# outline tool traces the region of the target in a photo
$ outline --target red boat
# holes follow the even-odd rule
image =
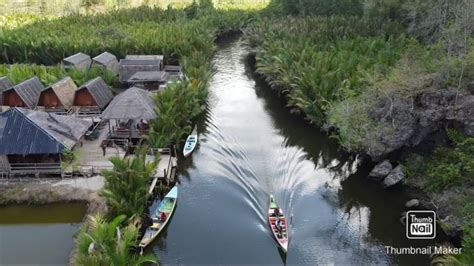
[[[275,239],[283,251],[286,253],[288,248],[288,224],[284,214],[278,205],[274,198],[273,194],[270,194],[270,198],[268,214],[268,218],[270,227],[273,235]]]

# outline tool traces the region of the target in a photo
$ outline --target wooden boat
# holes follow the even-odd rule
[[[192,153],[196,146],[198,141],[198,137],[197,128],[196,126],[193,130],[193,131],[188,137],[185,143],[183,150],[183,156],[186,157],[187,157]]]
[[[284,214],[278,205],[274,198],[273,194],[270,194],[269,208],[268,213],[269,226],[275,239],[283,251],[286,253],[288,248],[288,224]],[[277,221],[280,221],[281,225],[280,231],[277,226]]]
[[[177,186],[174,186],[165,197],[161,202],[158,208],[154,212],[151,216],[153,224],[147,228],[143,237],[139,245],[142,248],[144,248],[152,242],[160,233],[165,227],[171,218],[176,206],[178,194],[178,190]],[[164,213],[164,215],[161,214]]]

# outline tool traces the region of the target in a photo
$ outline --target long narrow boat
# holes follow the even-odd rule
[[[188,157],[193,151],[195,148],[197,144],[198,140],[197,126],[196,126],[188,137],[185,143],[183,150],[183,155],[184,157]]]
[[[283,251],[286,253],[288,248],[288,224],[284,214],[277,203],[273,195],[274,194],[270,194],[269,208],[268,213],[269,226],[275,239]],[[277,221],[280,221],[281,224],[280,231],[277,226]]]
[[[176,206],[177,202],[178,194],[178,190],[177,186],[174,186],[165,197],[161,202],[158,208],[154,212],[151,216],[153,224],[147,228],[143,237],[139,245],[142,248],[144,248],[152,242],[160,233],[165,227],[171,218]]]

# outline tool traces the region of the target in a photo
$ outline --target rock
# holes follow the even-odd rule
[[[437,207],[432,201],[428,201],[424,200],[426,201],[420,201],[419,204],[419,208],[425,210],[430,210],[437,211],[438,208]]]
[[[400,165],[396,167],[395,167],[385,179],[384,178],[383,184],[385,188],[391,187],[397,184],[402,181],[405,177],[405,175],[404,173],[401,165]]]
[[[290,114],[296,115],[300,115],[301,113],[300,109],[296,108],[291,108],[290,110]]]
[[[381,180],[385,178],[392,170],[393,168],[391,164],[388,160],[386,160],[376,165],[373,169],[369,174],[369,177],[377,180]]]
[[[419,201],[418,199],[413,199],[408,201],[407,201],[405,205],[405,207],[409,208],[418,207],[420,202]]]

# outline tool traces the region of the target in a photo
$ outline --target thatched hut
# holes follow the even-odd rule
[[[140,88],[133,87],[118,95],[114,98],[106,109],[102,112],[101,119],[109,121],[109,136],[112,138],[140,138],[148,134],[149,130],[148,121],[159,118],[155,112],[156,104],[152,98],[152,94],[149,92]],[[111,119],[116,124],[111,127]]]
[[[104,68],[117,74],[118,74],[119,64],[119,63],[115,55],[112,54],[107,52],[105,52],[93,58],[92,63],[93,66],[98,66]]]
[[[43,91],[44,87],[40,80],[36,77],[34,77],[21,83],[15,86],[9,88],[3,91],[3,105],[13,107],[25,107],[31,109],[35,108],[39,98],[41,91]]]
[[[82,53],[78,53],[63,59],[63,65],[67,68],[76,68],[80,70],[86,70],[90,68],[92,61],[90,56],[86,54]]]
[[[37,106],[44,108],[47,112],[48,110],[55,111],[66,111],[70,110],[73,105],[76,90],[78,90],[78,88],[74,82],[69,76],[59,81],[46,88],[41,92]]]
[[[96,108],[103,111],[113,98],[112,90],[109,87],[101,77],[98,77],[89,81],[81,86],[76,92],[74,100],[74,106],[81,107]]]

